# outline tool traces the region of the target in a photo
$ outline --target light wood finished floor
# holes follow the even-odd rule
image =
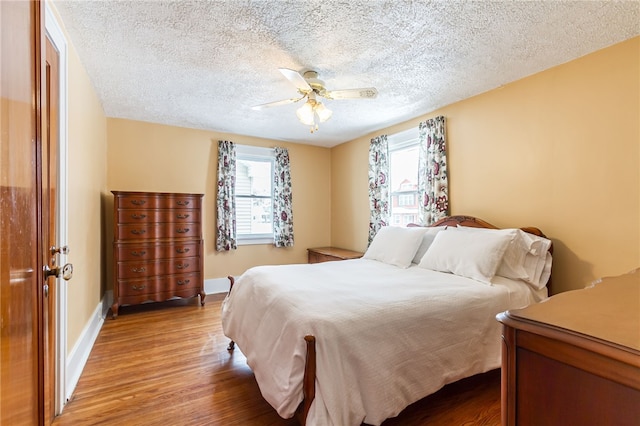
[[[228,339],[223,335],[220,319],[220,311],[223,295],[208,295],[205,307],[199,307],[198,298],[122,308],[116,320],[107,319],[101,331],[73,396],[61,415],[54,422],[54,426],[81,425],[213,425],[282,426],[297,425],[298,421],[282,419],[264,400],[242,353],[237,348],[231,355],[226,349]],[[450,385],[405,409],[398,417],[384,421],[383,426],[452,425],[481,425],[494,426],[500,424],[500,372],[496,370]]]

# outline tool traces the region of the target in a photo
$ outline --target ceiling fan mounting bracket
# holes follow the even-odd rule
[[[323,96],[326,91],[325,85],[323,80],[318,79],[318,72],[311,70],[304,72],[303,76],[306,81],[315,93],[319,94],[319,95]]]

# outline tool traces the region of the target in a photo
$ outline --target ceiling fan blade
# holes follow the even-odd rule
[[[290,98],[292,99],[288,99],[277,101],[267,103],[254,106],[251,107],[251,109],[256,110],[261,110],[266,108],[284,105],[297,102],[304,98]]]
[[[378,93],[377,89],[373,87],[367,88],[361,88],[353,89],[337,90],[329,91],[325,92],[325,97],[332,99],[360,99],[358,98],[371,99],[376,98]]]
[[[293,70],[285,68],[279,68],[280,72],[302,93],[306,93],[312,91],[311,87],[304,78],[304,77],[297,72]]]

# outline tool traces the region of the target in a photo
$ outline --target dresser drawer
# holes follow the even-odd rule
[[[135,244],[119,243],[115,245],[115,249],[117,261],[127,261],[132,260],[137,261],[144,260],[176,258],[181,258],[201,255],[201,241],[187,241],[185,242],[155,243]]]
[[[329,255],[318,253],[309,252],[308,255],[308,263],[320,263],[324,262],[341,260]]]
[[[200,271],[200,259],[196,257],[188,257],[184,258],[170,259],[164,260],[134,261],[118,262],[117,269],[118,278],[123,279],[150,277],[160,275],[175,274]]]
[[[168,195],[128,194],[117,197],[115,207],[118,209],[201,209],[201,197],[197,196],[183,195]]]
[[[144,224],[124,224],[118,225],[114,236],[119,240],[161,239],[164,238],[200,238],[201,234],[201,230],[200,223],[177,223],[155,224]]]
[[[191,291],[194,289],[199,289],[202,284],[202,277],[200,273],[187,273],[170,276],[155,277],[146,279],[118,280],[118,297],[135,296],[165,292],[169,298],[173,296],[169,295],[181,291]]]
[[[128,223],[161,223],[174,222],[178,223],[185,222],[201,222],[200,210],[178,209],[151,209],[147,210],[141,209],[119,209],[117,216],[117,223],[121,224]]]

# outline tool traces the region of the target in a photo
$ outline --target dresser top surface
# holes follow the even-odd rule
[[[532,305],[522,309],[509,311],[509,316],[515,319],[523,319],[569,330],[634,349],[640,351],[640,268],[627,274],[614,277],[603,278],[593,285],[583,289],[560,293],[540,303]]]
[[[192,196],[203,197],[205,194],[189,193],[181,193],[159,192],[154,192],[132,191],[122,191],[113,190],[111,193],[118,196],[128,196],[126,195],[135,196]]]
[[[362,257],[363,253],[351,250],[334,247],[319,247],[315,248],[308,248],[307,251],[325,255],[333,256],[345,259],[353,259]]]

